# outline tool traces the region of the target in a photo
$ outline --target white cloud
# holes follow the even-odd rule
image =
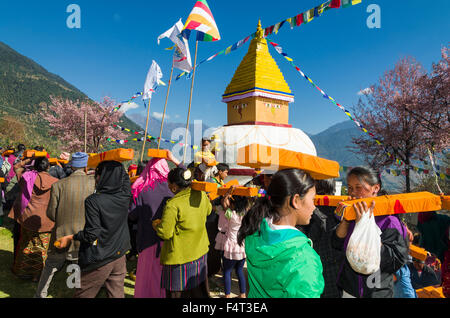
[[[362,90],[361,90],[356,94],[360,96],[365,95],[371,95],[373,92],[372,88],[368,87],[369,88],[366,88]]]
[[[131,109],[135,109],[140,107],[137,103],[133,102],[128,103],[127,101],[127,103],[123,103],[120,109],[118,110],[121,111],[123,113],[124,113],[129,110]]]
[[[152,116],[155,118],[159,120],[161,120],[163,116],[163,113],[155,112],[154,113],[153,111]],[[170,116],[166,114],[165,117],[165,119],[169,119],[170,117]]]

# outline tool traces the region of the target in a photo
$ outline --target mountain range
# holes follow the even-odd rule
[[[60,145],[57,140],[48,136],[50,128],[47,122],[41,118],[40,114],[43,103],[50,103],[50,95],[75,100],[82,100],[89,99],[88,96],[59,76],[48,71],[43,67],[31,59],[22,55],[1,41],[0,44],[0,127],[0,142],[2,146],[11,145],[16,145],[21,142],[31,146],[45,145],[48,152],[59,152]],[[139,126],[125,116],[122,116],[119,124],[131,129],[138,130]],[[131,146],[138,149],[137,143]]]

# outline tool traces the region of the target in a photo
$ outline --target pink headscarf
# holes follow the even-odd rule
[[[136,199],[141,192],[150,188],[153,190],[156,182],[160,183],[168,181],[167,180],[170,170],[166,160],[161,158],[154,158],[149,161],[141,174],[133,184],[132,183],[131,189],[133,197],[133,201],[136,202]]]
[[[21,207],[20,214],[22,214],[27,206],[28,206],[28,204],[31,199],[32,192],[34,185],[36,179],[38,175],[38,171],[33,170],[25,172],[22,176],[22,180],[23,179],[25,184],[25,188],[22,193],[21,198]]]

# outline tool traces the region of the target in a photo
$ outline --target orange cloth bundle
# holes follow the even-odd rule
[[[3,152],[2,155],[4,156],[8,156],[14,154],[14,150],[7,150]]]
[[[88,167],[94,168],[98,166],[100,162],[107,161],[116,161],[121,162],[125,161],[132,160],[134,156],[134,150],[132,149],[127,149],[119,148],[96,154],[89,154],[88,165]]]
[[[450,210],[450,197],[449,195],[445,196],[443,196],[445,195],[441,196],[442,208],[444,210]]]
[[[4,183],[5,182],[5,178],[0,178],[0,183]]]
[[[216,192],[217,190],[217,184],[215,183],[199,181],[193,181],[191,184],[191,188],[194,190],[200,191],[211,192]]]
[[[410,246],[410,250],[409,254],[414,258],[423,261],[425,261],[427,257],[427,252],[426,250],[422,248],[411,244]]]
[[[250,197],[254,197],[258,195],[258,188],[254,187],[236,187],[233,192],[232,195],[243,196]],[[219,196],[223,196],[224,195],[228,192],[229,188],[224,187],[220,187],[222,188],[217,189],[217,193]]]
[[[169,159],[168,158],[168,154],[167,150],[161,149],[148,149],[148,154],[147,152],[148,157],[157,158]]]
[[[316,195],[314,199],[314,205],[323,206],[338,206],[338,204],[342,201],[346,201],[350,199],[350,197],[348,196],[343,196],[325,195]]]
[[[237,164],[253,168],[264,168],[269,169],[270,166],[274,170],[281,170],[291,168],[295,168],[303,170],[309,173],[311,177],[318,180],[339,177],[339,166],[338,162],[325,159],[315,156],[293,151],[257,144],[250,144],[248,146],[238,149]]]
[[[23,154],[23,158],[31,158],[35,157],[36,158],[41,157],[45,157],[47,156],[47,152],[45,151],[27,150],[25,150]]]
[[[370,206],[371,202],[375,200],[374,216],[383,215],[389,215],[407,213],[413,213],[433,211],[440,210],[442,205],[440,197],[429,192],[417,192],[413,193],[380,196],[373,198],[367,198],[348,201],[339,203],[339,204],[335,212],[338,217],[348,220],[355,220],[356,215],[353,206],[355,203],[365,201],[368,206]]]
[[[445,297],[442,290],[442,286],[440,287],[429,286],[421,289],[417,289],[416,292],[418,296],[418,298],[445,298]]]
[[[69,162],[69,160],[65,160],[56,158],[49,158],[48,160],[51,165],[55,165],[59,163],[64,164],[68,164]]]
[[[239,182],[235,179],[233,179],[228,182],[221,187],[219,187],[227,190],[233,185],[239,186]],[[219,195],[216,187],[216,191],[212,191],[208,193],[210,200],[213,200],[220,196]],[[217,183],[216,186],[218,186]]]

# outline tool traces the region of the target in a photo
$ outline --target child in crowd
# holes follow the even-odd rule
[[[234,268],[238,277],[240,293],[239,298],[246,298],[246,280],[243,271],[246,256],[245,251],[245,244],[239,245],[237,241],[237,234],[241,225],[242,219],[247,211],[253,206],[253,199],[248,197],[240,196],[232,196],[232,193],[235,186],[232,186],[222,200],[222,205],[218,209],[219,214],[225,218],[226,225],[221,228],[223,237],[222,236],[223,241],[217,246],[223,250],[223,254],[222,258],[223,264],[223,274],[225,293],[225,298],[231,298],[231,273]]]

